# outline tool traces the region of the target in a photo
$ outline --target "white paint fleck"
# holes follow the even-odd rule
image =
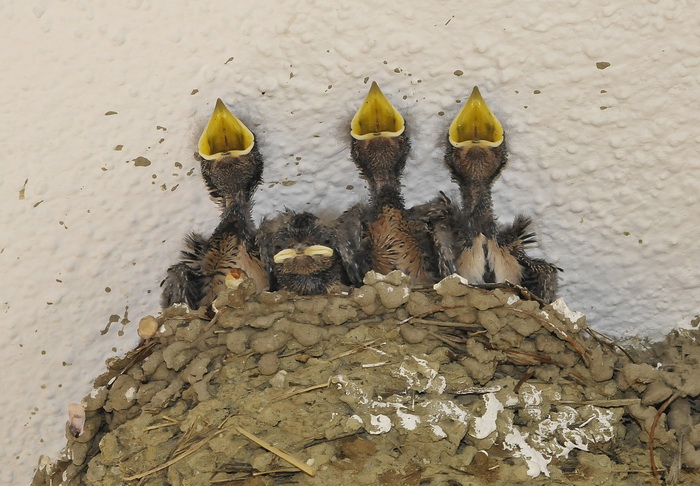
[[[130,387],[125,393],[125,398],[130,401],[135,399],[136,394],[137,390],[137,387]]]
[[[413,414],[408,413],[397,407],[396,412],[398,418],[402,427],[407,430],[415,430],[421,422],[420,416]]]
[[[584,317],[584,314],[578,311],[572,311],[564,301],[562,296],[554,301],[551,305],[556,311],[562,315],[572,323],[575,324]]]
[[[362,367],[365,368],[369,368],[382,366],[388,363],[386,362],[376,362],[378,363],[373,363],[363,364]]]
[[[364,420],[358,415],[354,414],[347,420],[349,421],[353,420],[360,424],[360,425],[364,425]]]
[[[370,427],[367,428],[367,431],[371,434],[375,435],[388,432],[392,428],[392,423],[389,417],[383,414],[375,415],[370,414]]]
[[[519,296],[512,294],[514,295],[510,295],[507,300],[507,305],[512,305],[520,300]]]
[[[528,470],[527,474],[531,477],[534,478],[542,474],[549,477],[548,465],[552,459],[546,459],[541,452],[533,448],[526,440],[529,434],[522,435],[519,429],[513,427],[510,432],[504,437],[503,444],[504,449],[514,452],[514,457],[520,457],[524,458],[528,466]]]
[[[455,273],[446,277],[442,280],[433,285],[433,289],[437,291],[441,290],[444,285],[445,285],[444,282],[449,279],[458,279],[461,284],[465,285],[469,285],[469,284],[468,280],[464,277]]]
[[[540,406],[542,402],[542,390],[539,390],[533,385],[527,383],[522,386],[519,394],[518,395],[523,402],[523,407],[529,412],[531,416],[537,420],[542,420],[542,410]]]
[[[474,417],[474,437],[478,439],[484,439],[497,430],[496,420],[500,411],[504,410],[504,406],[496,397],[493,393],[488,393],[482,397],[485,403],[486,410],[482,417]]]
[[[448,436],[447,435],[444,431],[439,425],[435,424],[431,424],[430,426],[432,431],[435,435],[436,436],[440,438],[445,438]]]

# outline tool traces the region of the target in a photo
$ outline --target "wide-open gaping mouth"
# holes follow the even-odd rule
[[[479,89],[475,86],[469,98],[451,124],[449,131],[449,141],[455,147],[464,147],[472,145],[479,145],[487,147],[498,147],[504,141],[504,132],[501,124],[492,112],[481,95]]]
[[[382,92],[377,83],[373,81],[367,96],[353,118],[351,124],[351,133],[352,137],[358,140],[362,140],[377,137],[396,137],[402,134],[405,128],[404,119]]]
[[[254,135],[247,127],[230,112],[221,99],[217,99],[213,113],[206,127],[199,140],[198,150],[201,157],[208,160],[218,160],[226,156],[239,156],[249,154],[254,145]]]

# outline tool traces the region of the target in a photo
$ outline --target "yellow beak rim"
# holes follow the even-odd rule
[[[329,247],[321,245],[311,245],[302,252],[299,252],[292,248],[288,248],[281,251],[274,255],[273,259],[274,263],[282,263],[287,260],[301,255],[312,256],[322,256],[331,257],[334,253],[333,249]]]
[[[208,160],[218,160],[226,156],[241,156],[250,153],[254,145],[254,135],[243,123],[230,112],[221,99],[217,99],[213,113],[198,142],[198,152],[201,157]]]
[[[373,81],[369,91],[363,103],[354,116],[351,123],[351,136],[358,140],[363,140],[378,137],[398,137],[405,131],[405,125],[403,117],[389,101],[378,86],[376,82]]]
[[[501,145],[504,139],[504,133],[502,125],[491,111],[480,93],[479,89],[475,86],[469,98],[451,124],[449,130],[449,141],[455,147],[462,147],[476,145],[488,147],[497,147]]]

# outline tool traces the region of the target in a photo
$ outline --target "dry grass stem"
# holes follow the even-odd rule
[[[287,453],[240,427],[235,427],[236,431],[247,438],[252,441],[288,462],[300,470],[311,476],[315,476],[315,470],[301,461],[292,456],[291,454]]]

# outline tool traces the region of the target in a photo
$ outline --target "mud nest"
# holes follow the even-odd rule
[[[369,273],[363,286],[346,295],[302,297],[282,292],[256,294],[248,281],[221,294],[213,305],[214,315],[177,306],[141,321],[141,333],[149,338],[124,357],[107,360],[108,370],[96,380],[94,390],[80,404],[86,420],[66,428],[67,445],[57,462],[42,456],[32,485],[271,485],[276,484],[357,485],[608,484],[658,484],[657,477],[669,483],[697,484],[696,468],[700,467],[700,419],[697,410],[700,388],[698,330],[673,331],[664,342],[624,349],[588,327],[582,314],[570,311],[562,300],[545,306],[517,287],[489,289],[469,287],[455,275],[428,289],[412,289],[399,271],[386,276]]]

